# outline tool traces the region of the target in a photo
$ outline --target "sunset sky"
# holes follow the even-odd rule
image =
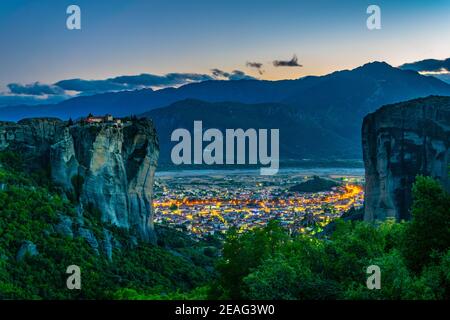
[[[396,65],[429,58],[442,59],[450,57],[450,0],[421,1],[413,0],[366,1],[362,0],[345,1],[253,0],[163,0],[106,0],[102,1],[82,0],[41,0],[37,1],[1,0],[0,5],[0,37],[1,41],[0,70],[0,92],[5,92],[9,83],[29,84],[37,81],[50,84],[61,80],[74,78],[91,79],[103,79],[118,76],[145,73],[160,75],[173,72],[211,74],[211,69],[217,68],[227,72],[238,70],[257,78],[272,80],[324,74],[337,70],[356,67],[370,61],[381,60]],[[68,30],[66,26],[66,7],[74,3],[81,7],[82,30]],[[381,7],[382,29],[370,31],[366,26],[368,4],[376,4]],[[273,67],[273,60],[290,60],[295,53],[302,67]],[[263,63],[261,75],[257,69],[246,66],[247,62]]]

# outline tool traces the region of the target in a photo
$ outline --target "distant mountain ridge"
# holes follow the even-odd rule
[[[359,157],[359,149],[352,139],[348,139],[337,134],[323,126],[319,122],[304,114],[296,107],[277,103],[255,104],[247,104],[232,102],[211,103],[199,100],[187,99],[175,103],[169,106],[152,110],[141,115],[153,119],[160,142],[160,162],[164,164],[170,163],[170,155],[172,148],[178,142],[171,142],[171,135],[174,129],[181,128],[188,129],[193,137],[193,123],[198,120],[202,121],[203,129],[216,128],[223,132],[230,128],[240,128],[246,130],[252,128],[257,129],[280,129],[280,155],[283,160],[301,160],[305,158],[336,159],[354,159]]]
[[[31,106],[15,106],[0,108],[0,120],[12,120],[16,121],[28,117],[41,117],[54,116],[62,119],[77,118],[91,113],[98,114],[110,113],[116,116],[126,116],[132,114],[139,114],[156,108],[163,107],[184,99],[196,99],[211,102],[217,102],[230,101],[251,104],[260,103],[283,103],[297,106],[308,111],[315,110],[317,105],[321,108],[325,107],[326,112],[334,110],[334,106],[329,106],[330,101],[336,100],[340,104],[350,102],[358,103],[358,113],[362,116],[383,104],[406,100],[422,96],[433,95],[450,95],[450,85],[435,78],[423,76],[414,71],[404,70],[392,67],[385,62],[373,62],[352,70],[339,71],[323,76],[310,76],[294,80],[266,81],[262,80],[210,81],[188,84],[178,88],[168,88],[156,91],[149,89],[108,93],[72,98],[56,104]]]
[[[98,114],[112,114],[116,116],[144,115],[154,120],[161,142],[161,160],[167,159],[168,133],[177,128],[191,128],[194,120],[202,120],[206,125],[221,128],[281,128],[280,155],[282,159],[323,158],[346,159],[361,158],[361,138],[360,131],[363,117],[383,105],[431,95],[450,96],[450,85],[433,77],[422,75],[414,71],[395,68],[384,62],[373,62],[351,70],[338,71],[324,76],[310,76],[294,80],[269,81],[253,80],[221,81],[210,81],[188,84],[178,88],[170,88],[154,91],[149,89],[134,91],[101,94],[70,99],[54,105],[5,107],[0,109],[0,120],[17,120],[28,117],[46,117],[51,116],[65,119],[85,116],[89,113]]]

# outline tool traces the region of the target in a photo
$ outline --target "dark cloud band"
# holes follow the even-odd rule
[[[443,60],[432,59],[428,59],[410,63],[403,64],[399,68],[406,70],[411,70],[419,72],[439,72],[443,71],[450,72],[450,58]]]
[[[175,87],[184,85],[189,83],[220,79],[231,80],[251,80],[256,79],[239,70],[235,70],[231,72],[225,72],[219,69],[212,69],[211,75],[207,74],[189,73],[169,73],[165,75],[143,74],[138,75],[122,76],[101,80],[70,79],[58,81],[54,84],[44,84],[37,82],[30,84],[24,84],[14,83],[8,84],[9,93],[0,93],[0,106],[11,104],[12,105],[24,102],[33,104],[54,101],[60,101],[78,95],[88,95],[100,93],[113,92],[146,88],[154,88]]]
[[[56,85],[52,85],[42,84],[36,81],[35,83],[23,85],[24,84],[13,83],[6,85],[12,94],[23,95],[32,95],[36,96],[53,95],[59,95],[64,94],[64,89],[63,89]]]
[[[230,73],[219,69],[211,69],[211,72],[213,76],[217,79],[236,80],[254,80],[257,79],[253,77],[240,70],[235,70]]]
[[[295,54],[291,60],[275,60],[273,61],[273,65],[276,67],[302,67],[302,65],[298,63],[298,59],[296,55]]]
[[[246,66],[252,68],[257,69],[258,72],[261,76],[264,72],[263,68],[262,70],[263,65],[262,63],[254,62],[248,62],[247,61]]]

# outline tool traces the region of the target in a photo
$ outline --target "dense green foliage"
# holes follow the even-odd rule
[[[448,299],[450,295],[450,197],[437,182],[430,178],[418,177],[413,190],[414,200],[412,211],[413,221],[401,223],[387,221],[377,225],[372,225],[362,222],[350,222],[338,221],[334,232],[327,238],[314,238],[302,235],[294,237],[288,237],[284,230],[275,223],[271,223],[266,228],[240,234],[232,230],[227,237],[223,252],[223,256],[218,264],[219,278],[210,290],[210,298],[255,299]],[[366,271],[369,265],[378,265],[381,270],[381,290],[369,290],[366,285],[367,276]]]
[[[413,192],[415,199],[412,211],[413,219],[406,234],[405,255],[407,259],[409,267],[416,271],[420,271],[425,266],[431,262],[436,263],[439,258],[441,253],[448,249],[450,241],[450,195],[444,191],[438,183],[431,179],[420,177],[413,187]]]
[[[205,284],[210,278],[212,273],[206,268],[212,268],[214,259],[204,253],[209,244],[178,241],[178,246],[173,249],[170,245],[184,236],[174,232],[170,234],[171,240],[164,241],[165,235],[160,233],[160,240],[165,247],[137,243],[125,230],[111,226],[107,226],[117,241],[123,245],[121,249],[114,248],[112,261],[109,261],[103,252],[96,253],[82,237],[63,236],[55,230],[61,215],[70,217],[77,222],[75,206],[70,202],[36,181],[33,176],[23,172],[19,155],[0,152],[0,299],[87,299],[132,298],[133,292],[157,295],[189,298],[192,290]],[[84,227],[92,231],[99,242],[103,241],[105,224],[100,224],[100,216],[95,207],[87,206],[83,221]],[[67,277],[66,270],[69,265],[77,265],[81,268],[82,290],[68,290],[66,286]],[[24,241],[30,241],[37,246],[38,254],[32,256],[28,254],[22,259],[18,259],[17,254]]]
[[[326,235],[290,235],[274,220],[265,227],[241,233],[231,228],[222,247],[218,239],[211,237],[203,241],[196,241],[187,235],[163,226],[157,228],[158,246],[138,243],[128,231],[101,222],[101,214],[93,204],[85,207],[83,227],[91,231],[100,243],[105,240],[105,227],[122,246],[114,248],[111,261],[101,249],[96,253],[83,237],[62,235],[56,231],[62,215],[74,220],[74,231],[79,225],[76,209],[77,195],[69,195],[70,201],[52,185],[45,172],[30,174],[25,172],[19,154],[0,152],[0,299],[229,299],[448,299],[450,295],[450,197],[435,180],[425,177],[418,177],[413,189],[412,221],[399,223],[390,220],[374,225],[358,221],[337,221],[334,230]],[[66,285],[66,267],[73,264],[80,266],[82,273],[82,290],[67,290]],[[369,290],[366,285],[367,269],[371,265],[378,265],[381,270],[381,290]],[[35,244],[38,254],[19,259],[17,254],[26,240]],[[72,181],[75,190],[83,184],[76,176]]]

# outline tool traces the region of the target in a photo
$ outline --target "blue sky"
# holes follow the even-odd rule
[[[84,0],[27,0],[1,0],[0,5],[0,38],[1,42],[0,69],[0,91],[5,91],[9,83],[32,83],[36,81],[50,84],[61,80],[74,78],[91,79],[104,79],[118,76],[145,73],[161,75],[172,72],[210,74],[211,69],[216,68],[229,72],[240,70],[253,77],[272,80],[324,74],[337,70],[353,68],[370,61],[382,60],[394,65],[430,58],[444,59],[450,56],[450,0],[375,1],[353,0],[349,1],[251,0],[106,0],[102,1]],[[366,9],[369,4],[378,4],[382,11],[382,30],[369,31],[366,27]],[[66,30],[66,7],[71,4],[80,5],[82,13],[82,30]],[[295,53],[302,67],[273,67],[273,60],[290,60]],[[247,61],[263,63],[264,74],[259,74],[257,69],[245,66]]]

